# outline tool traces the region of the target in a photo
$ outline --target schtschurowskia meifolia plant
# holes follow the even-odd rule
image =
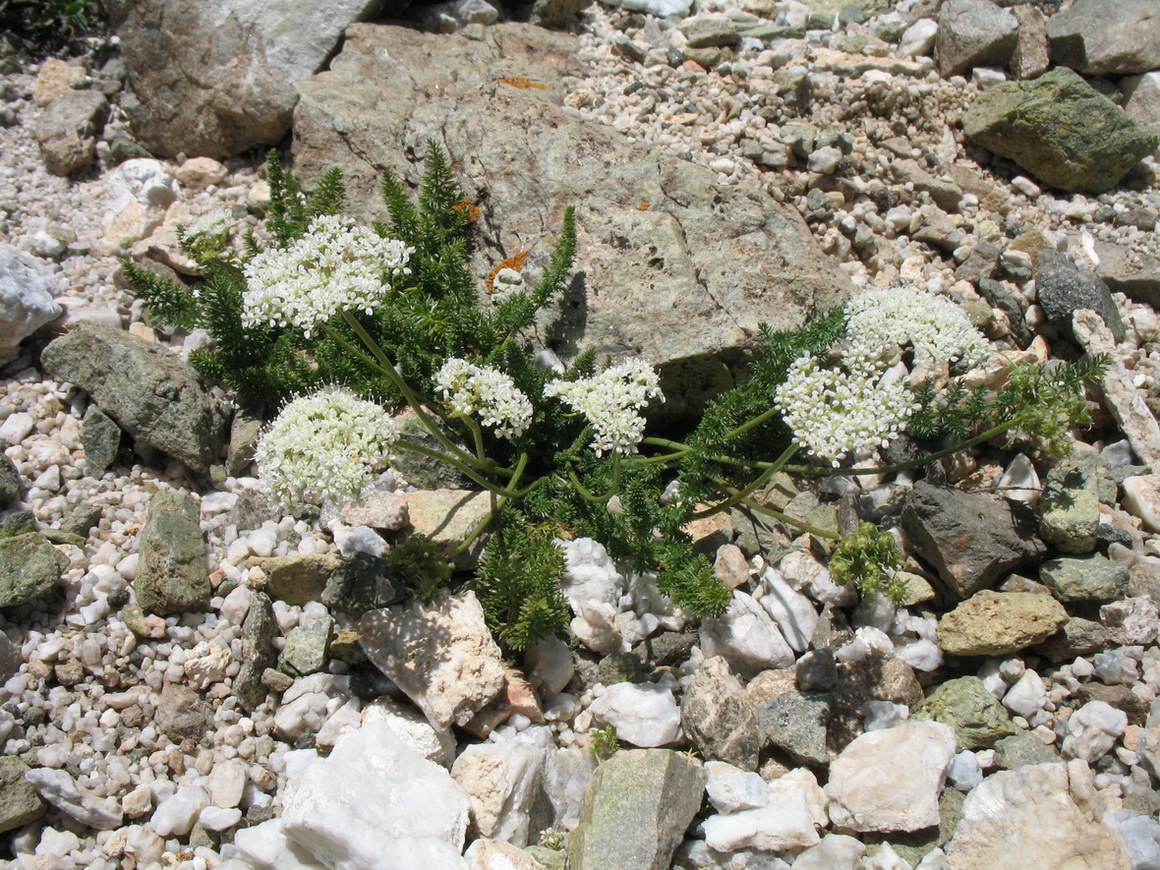
[[[688,533],[689,522],[739,506],[828,539],[836,533],[807,526],[764,504],[756,495],[779,471],[808,476],[878,474],[912,468],[976,444],[1021,439],[1053,454],[1067,450],[1069,429],[1087,422],[1083,386],[1107,364],[1102,358],[1054,367],[1016,365],[999,386],[967,389],[960,374],[994,358],[990,345],[952,302],[910,285],[870,290],[792,332],[763,329],[750,354],[748,377],[714,400],[680,438],[649,435],[646,410],[665,399],[656,370],[640,357],[599,361],[592,350],[557,368],[544,367],[530,328],[565,288],[577,248],[573,211],[564,212],[558,242],[535,284],[488,295],[467,268],[471,227],[479,211],[463,194],[445,154],[432,143],[417,203],[390,172],[381,185],[391,221],[365,228],[341,216],[342,179],[332,172],[307,196],[271,154],[269,173],[272,199],[264,240],[251,232],[239,246],[220,217],[207,218],[181,235],[185,249],[204,270],[205,281],[192,292],[127,265],[131,283],[157,315],[185,328],[205,327],[213,344],[192,359],[201,372],[236,389],[242,402],[277,415],[261,439],[257,461],[266,486],[286,504],[357,498],[403,450],[446,462],[490,496],[490,512],[460,548],[490,533],[474,581],[490,626],[505,648],[517,651],[567,627],[569,612],[558,587],[564,571],[556,536],[592,536],[636,571],[655,573],[657,586],[678,607],[700,616],[721,614],[732,598]],[[890,534],[866,523],[835,545],[830,566],[834,579],[897,595],[901,553]],[[939,445],[914,461],[883,467],[878,453],[903,432]],[[391,411],[412,408],[429,439],[402,437]],[[521,266],[524,252],[504,262]]]

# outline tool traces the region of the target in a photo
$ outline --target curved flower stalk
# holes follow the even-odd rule
[[[375,475],[389,465],[391,448],[399,438],[396,424],[387,412],[377,404],[357,398],[352,392],[339,388],[329,388],[288,403],[260,437],[255,453],[263,484],[282,504],[307,503],[320,504],[327,499],[341,501],[358,497],[372,484]]]
[[[636,453],[644,434],[645,420],[639,412],[654,398],[664,401],[657,374],[649,363],[640,358],[622,361],[589,378],[575,381],[555,380],[546,385],[544,392],[545,397],[558,397],[586,417],[594,432],[592,447],[598,457],[607,452],[623,455]]]
[[[307,339],[321,325],[340,312],[358,310],[368,314],[383,302],[392,288],[385,278],[409,274],[407,263],[413,250],[400,241],[380,236],[372,229],[355,226],[347,219],[334,215],[319,215],[312,220],[305,234],[284,249],[272,248],[258,254],[246,264],[243,272],[247,287],[243,297],[242,323],[247,327],[261,324],[280,327],[292,326],[301,329]]]

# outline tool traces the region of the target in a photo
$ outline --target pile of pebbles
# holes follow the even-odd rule
[[[295,745],[274,737],[274,710],[264,704],[247,715],[229,692],[242,657],[237,596],[213,597],[210,613],[167,617],[155,640],[144,639],[110,611],[136,575],[137,540],[151,495],[160,489],[201,490],[179,462],[121,465],[99,479],[87,476],[79,429],[88,398],[73,386],[46,379],[37,367],[35,339],[0,381],[0,438],[13,445],[4,451],[28,485],[22,503],[42,530],[88,537],[71,547],[62,583],[66,608],[47,603],[22,609],[17,623],[0,614],[0,655],[20,662],[0,689],[0,754],[22,756],[33,767],[66,772],[79,792],[70,813],[55,809],[8,840],[14,867],[93,868],[172,866],[199,870],[220,864],[219,835],[245,820],[254,825],[277,814],[286,780],[286,755]],[[955,274],[981,240],[1045,230],[1061,248],[1080,252],[1096,241],[1112,242],[1141,255],[1160,257],[1160,194],[1154,184],[1160,165],[1150,157],[1134,184],[1097,197],[1057,196],[965,142],[956,122],[987,78],[985,73],[942,80],[928,60],[882,61],[891,71],[856,77],[840,63],[814,63],[816,49],[838,49],[861,28],[872,38],[875,19],[776,47],[747,40],[714,69],[668,62],[675,23],[596,5],[580,15],[581,57],[588,72],[570,86],[569,105],[636,140],[714,169],[723,183],[755,182],[801,211],[822,246],[859,286],[883,286],[901,277],[919,280],[964,304],[981,302],[971,284]],[[0,80],[0,190],[0,234],[13,245],[56,264],[69,313],[104,311],[125,327],[150,335],[141,306],[118,279],[119,240],[105,238],[104,217],[114,195],[106,181],[114,165],[108,142],[127,127],[115,108],[93,169],[68,181],[46,172],[30,132],[40,109],[31,95],[38,67],[31,65]],[[321,523],[238,511],[253,498],[254,479],[230,476],[201,499],[201,525],[209,544],[208,567],[225,592],[242,579],[251,556],[338,552]],[[225,161],[219,181],[183,187],[173,222],[185,222],[223,207],[252,225],[261,209],[261,166],[241,158]],[[208,641],[232,652],[205,694],[212,710],[203,739],[172,740],[156,723],[180,716],[182,697],[161,689],[187,680],[191,651]],[[244,765],[244,785],[231,806],[159,826],[148,815],[185,785],[235,760]],[[1118,350],[1138,389],[1150,396],[1160,391],[1160,321],[1153,310],[1116,294],[1128,339]],[[967,154],[991,171],[955,177],[963,191],[953,210],[940,208],[941,190],[904,163],[929,170]],[[1132,671],[1141,696],[1160,694],[1160,662],[1153,647],[1126,650],[1133,663],[1100,661]],[[1003,261],[1006,276],[1020,281],[1032,328],[1043,324],[1025,262],[1014,256]],[[574,727],[557,728],[561,745],[581,739],[592,714],[572,710]],[[280,605],[275,613],[283,635],[304,617],[304,608]],[[763,133],[769,126],[801,125],[795,145]],[[1058,683],[1090,676],[1096,666],[1078,662],[1059,673]],[[1160,539],[1141,535],[1143,558],[1160,557]],[[801,67],[788,80],[767,74],[788,65]],[[189,349],[183,338],[160,336],[182,354]],[[186,161],[178,157],[170,167],[179,181]],[[335,658],[327,670],[342,675],[348,666]],[[1011,340],[1001,325],[992,325],[992,338]],[[114,63],[91,75],[118,75]],[[1116,790],[1114,777],[1096,783]]]

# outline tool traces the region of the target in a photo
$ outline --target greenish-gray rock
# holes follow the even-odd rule
[[[1001,769],[1014,769],[1028,765],[1058,762],[1064,761],[1056,751],[1047,745],[1035,734],[1025,731],[1002,738],[994,743],[994,764]]]
[[[20,496],[21,478],[13,462],[6,455],[0,454],[0,509],[6,508]]]
[[[326,663],[334,620],[327,614],[303,621],[286,635],[285,645],[279,658],[278,668],[286,673],[305,676],[322,670]]]
[[[269,596],[261,592],[252,592],[249,609],[242,623],[240,638],[242,656],[239,671],[233,682],[233,693],[246,710],[252,711],[265,700],[267,692],[263,680],[263,673],[277,662],[278,653],[273,646],[273,639],[279,634]]]
[[[1087,554],[1095,551],[1099,521],[1098,474],[1095,457],[1063,460],[1049,472],[1040,506],[1040,535],[1062,552],[1070,554]]]
[[[1086,557],[1076,558],[1063,557],[1050,560],[1041,565],[1039,574],[1041,582],[1048,586],[1059,600],[1065,602],[1096,601],[1111,601],[1125,596],[1130,578],[1130,570],[1124,565],[1114,562],[1099,554],[1095,554]]]
[[[20,647],[13,643],[4,632],[0,632],[0,683],[5,682],[15,674],[23,662],[23,658]]]
[[[12,607],[29,603],[46,595],[54,588],[61,575],[68,567],[69,559],[52,545],[43,535],[33,532],[0,539],[0,608]]]
[[[701,763],[687,754],[663,749],[642,749],[619,752],[598,767],[586,791],[579,823],[568,841],[569,867],[573,870],[668,870],[673,853],[701,805],[706,776]]]
[[[210,708],[197,692],[187,686],[174,683],[166,683],[155,703],[154,720],[158,728],[174,742],[179,742],[185,738],[199,740],[204,737],[212,715]]]
[[[647,681],[648,675],[645,671],[643,660],[637,654],[629,653],[613,652],[601,659],[598,665],[599,681],[606,686],[621,682],[641,683]]]
[[[40,797],[35,788],[27,782],[24,775],[31,768],[16,756],[2,756],[0,760],[0,833],[15,829],[38,819],[46,812],[47,805]]]
[[[56,378],[75,384],[90,393],[101,409],[137,440],[178,459],[196,471],[206,473],[218,457],[224,437],[223,421],[217,402],[203,386],[195,370],[163,346],[108,326],[82,322],[43,349],[41,360],[45,370]]]
[[[454,489],[463,489],[471,485],[471,480],[447,463],[409,450],[398,450],[391,466],[410,484],[421,490]],[[400,437],[418,445],[433,449],[442,450],[442,446],[414,413],[407,413],[398,420]],[[457,441],[451,432],[443,432]]]
[[[1009,158],[1044,182],[1070,192],[1101,193],[1116,185],[1128,171],[1158,147],[1160,136],[1134,120],[1069,69],[1059,67],[1034,80],[1005,82],[981,92],[962,118],[963,131],[974,142],[1003,157]]]
[[[559,851],[540,846],[529,846],[524,849],[529,855],[540,863],[547,870],[565,870],[567,863],[567,853],[563,851]]]
[[[272,598],[297,606],[321,600],[330,577],[343,565],[341,558],[332,554],[297,554],[256,559],[249,564],[260,568],[267,576],[264,591]]]
[[[259,418],[238,410],[231,422],[225,468],[228,475],[238,477],[246,473],[254,459],[254,451],[263,427],[263,421]]]
[[[87,475],[98,479],[103,476],[114,463],[120,444],[122,431],[114,420],[93,403],[89,405],[83,418],[82,431],[82,443],[85,454]]]
[[[1050,595],[1030,592],[1002,592],[983,590],[962,602],[939,621],[937,632],[939,646],[948,654],[966,656],[1006,655],[1047,640],[1067,622],[1068,616],[1063,606]]]
[[[1110,630],[1100,622],[1072,616],[1061,628],[1057,634],[1035,648],[1036,652],[1057,663],[1071,660],[1079,656],[1088,655],[1112,644]]]
[[[27,510],[13,510],[0,523],[0,538],[8,538],[37,531],[34,512]]]
[[[987,689],[981,679],[973,676],[966,676],[945,682],[929,695],[920,708],[910,717],[912,721],[934,720],[950,726],[956,734],[956,751],[986,749],[1003,737],[1019,733],[1019,729],[1011,722],[1007,712]]]
[[[155,493],[150,502],[138,544],[139,562],[134,584],[138,605],[146,612],[162,616],[208,609],[211,593],[206,560],[206,547],[200,526],[198,505],[191,497],[175,491],[162,490]]]
[[[797,762],[814,766],[826,766],[830,760],[827,744],[828,726],[832,707],[825,695],[810,695],[795,691],[790,691],[764,702],[760,708],[760,729],[766,745],[776,747],[786,752]]]

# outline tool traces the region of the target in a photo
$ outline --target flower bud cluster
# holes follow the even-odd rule
[[[584,415],[594,430],[593,448],[598,456],[608,451],[624,454],[635,453],[644,433],[645,421],[639,412],[653,398],[664,400],[656,373],[648,363],[640,358],[623,361],[590,378],[576,381],[555,380],[546,385],[544,393],[546,397],[558,397]]]
[[[260,437],[255,453],[264,486],[285,505],[300,503],[320,504],[325,500],[343,500],[357,497],[369,487],[375,474],[388,466],[391,447],[399,436],[396,424],[381,406],[358,398],[347,389],[329,388],[289,402]]]
[[[312,220],[305,235],[284,249],[269,249],[252,258],[243,270],[247,288],[243,296],[242,323],[249,327],[261,325],[298,327],[309,338],[314,329],[341,311],[354,309],[369,314],[379,305],[390,291],[389,277],[409,274],[408,261],[413,250],[400,241],[379,236],[373,229],[353,225],[348,219],[337,216],[318,216]]]
[[[459,358],[449,358],[435,376],[436,386],[453,412],[463,416],[479,416],[483,425],[494,430],[497,436],[509,439],[521,435],[531,423],[534,408],[526,395],[518,389],[510,377],[494,368],[477,366]]]

